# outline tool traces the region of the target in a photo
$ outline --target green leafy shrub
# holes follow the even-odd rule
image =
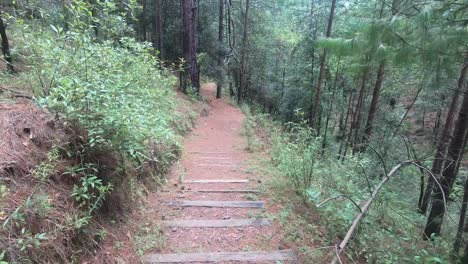
[[[315,138],[310,128],[304,123],[289,123],[282,125],[272,121],[270,116],[262,115],[247,116],[257,126],[262,126],[270,135],[270,155],[274,169],[272,187],[280,197],[274,198],[285,204],[285,209],[279,213],[278,218],[283,226],[292,234],[298,229],[305,233],[300,214],[294,221],[289,218],[292,211],[296,197],[283,197],[296,193],[306,208],[311,205],[318,208],[308,208],[309,211],[320,213],[320,226],[327,230],[319,232],[324,236],[314,243],[323,243],[325,248],[329,247],[334,248],[334,244],[346,233],[356,214],[360,212],[359,206],[368,199],[372,190],[381,180],[378,164],[369,154],[351,155],[342,160],[322,148],[320,138]],[[417,196],[408,200],[402,199],[401,192],[413,188],[412,182],[419,177],[417,168],[408,167],[397,177],[389,181],[374,203],[361,225],[347,251],[350,259],[357,262],[364,261],[368,263],[447,263],[451,245],[441,238],[430,242],[421,240],[421,229],[424,225],[426,219],[413,208],[409,201],[417,200]],[[323,257],[318,260],[313,249],[306,253],[308,259],[323,261]],[[293,235],[285,238],[290,241],[306,242]],[[309,226],[319,224],[314,222],[308,222]],[[410,195],[419,195],[416,191]],[[329,253],[334,257],[334,252]]]
[[[133,31],[124,17],[137,10],[128,10],[126,14],[112,1],[99,2],[100,17],[93,16],[91,10],[96,7],[84,1],[75,1],[66,8],[70,18],[65,26],[60,17],[50,17],[43,9],[44,19],[34,21],[18,19],[10,26],[15,45],[15,55],[28,64],[28,69],[11,78],[2,76],[0,81],[30,88],[38,104],[56,115],[55,124],[67,134],[68,142],[62,142],[50,151],[48,157],[31,171],[32,181],[28,181],[25,188],[31,191],[22,193],[16,200],[1,199],[0,219],[5,219],[0,229],[0,248],[5,250],[0,260],[25,263],[66,263],[80,254],[87,254],[105,236],[94,220],[95,215],[110,212],[114,219],[144,196],[146,186],[160,182],[172,163],[180,153],[180,133],[189,128],[189,125],[175,126],[179,121],[187,124],[185,115],[177,113],[176,78],[152,55],[153,50],[149,44],[141,43],[130,37]],[[9,188],[0,182],[0,198],[17,195],[19,190]],[[94,25],[102,25],[102,29],[96,34]],[[54,26],[46,23],[51,21],[58,21]]]

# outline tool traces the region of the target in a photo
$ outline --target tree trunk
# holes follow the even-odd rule
[[[315,93],[315,98],[312,111],[311,110],[312,119],[312,123],[314,128],[318,126],[318,120],[317,115],[320,110],[321,93],[323,81],[324,81],[325,73],[325,69],[327,57],[328,50],[324,48],[324,50],[321,57],[319,77],[317,87]],[[328,22],[326,34],[326,38],[329,38],[331,35],[331,33],[333,22],[335,11],[336,4],[336,0],[332,0]]]
[[[155,16],[154,25],[156,36],[154,41],[155,47],[159,52],[159,55],[160,59],[164,59],[163,50],[163,27],[162,22],[163,24],[162,17],[162,5],[161,0],[155,0],[155,6],[156,4],[155,12]]]
[[[364,97],[369,70],[368,66],[365,67],[363,74],[361,84],[353,117],[353,122],[351,123],[351,127],[348,140],[352,147],[353,152],[357,151],[356,150],[357,140],[358,137],[361,124],[361,110]],[[346,156],[347,149],[346,147],[344,155]],[[369,63],[371,60],[369,57],[368,59]]]
[[[244,18],[243,24],[244,24],[243,32],[242,45],[241,53],[240,72],[240,81],[239,85],[237,101],[239,105],[242,99],[242,93],[245,91],[247,79],[246,76],[246,59],[248,35],[248,17],[250,6],[250,0],[246,0],[246,2]]]
[[[141,31],[141,38],[143,42],[147,40],[147,33],[146,18],[146,0],[141,0],[142,10],[142,11],[139,21],[140,19],[139,24]]]
[[[434,176],[438,177],[441,173],[444,162],[444,157],[446,156],[447,148],[449,142],[450,136],[450,132],[454,118],[460,92],[463,90],[468,69],[468,54],[466,54],[464,64],[461,70],[457,85],[457,89],[454,93],[448,110],[446,120],[444,125],[439,143],[437,147],[434,159],[431,170]],[[425,214],[427,210],[429,202],[434,186],[434,179],[430,176],[423,200],[419,209],[421,213]]]
[[[10,73],[16,72],[12,63],[12,58],[10,52],[9,43],[6,32],[6,27],[3,21],[2,14],[3,10],[0,10],[0,35],[2,39],[2,46],[1,46],[4,57],[7,64],[7,68]]]
[[[185,44],[184,49],[185,58],[187,62],[187,67],[191,82],[192,87],[195,88],[196,93],[199,94],[200,89],[199,70],[197,59],[198,40],[197,39],[197,0],[182,0],[183,16],[184,40]]]
[[[338,154],[340,156],[342,156],[345,151],[344,151],[347,147],[348,142],[346,134],[346,132],[348,125],[349,116],[352,115],[352,103],[354,98],[354,94],[351,90],[349,93],[349,95],[348,106],[346,111],[344,125],[343,123],[343,127],[340,127],[340,133],[342,133],[342,137],[340,134],[341,139],[339,140],[341,141],[340,148]]]
[[[462,201],[462,205],[460,211],[460,217],[455,241],[453,247],[454,255],[458,256],[462,243],[462,239],[465,223],[468,204],[468,179],[465,179],[464,188],[464,193]],[[465,143],[466,145],[466,141],[465,139]]]
[[[332,97],[330,101],[330,104],[328,108],[328,112],[326,118],[323,138],[322,143],[322,154],[323,154],[327,145],[327,139],[329,122],[333,108],[333,105],[335,100],[336,90],[338,78],[340,63],[339,61],[336,69],[334,82],[333,86]]]
[[[223,47],[224,27],[223,22],[224,24],[224,0],[219,0],[219,22],[218,37],[219,45],[217,62],[219,70],[220,71],[221,71],[223,58],[223,53],[222,51]],[[218,80],[217,85],[217,89],[216,98],[221,98],[222,94],[222,81]],[[218,76],[220,80],[223,76]]]
[[[373,125],[379,99],[381,89],[384,78],[385,68],[385,61],[382,61],[379,66],[377,76],[376,82],[374,88],[373,94],[366,124],[364,132],[363,141],[362,139],[361,151],[365,151],[367,147],[368,141],[370,138],[372,134]]]
[[[463,156],[463,149],[466,133],[468,126],[468,95],[464,88],[465,93],[463,99],[462,105],[459,111],[453,134],[453,137],[447,151],[447,156],[448,164],[445,164],[440,180],[442,191],[438,188],[434,189],[433,201],[427,223],[424,232],[427,238],[433,234],[440,235],[441,228],[445,211],[446,210],[443,197],[449,197],[452,188],[458,172],[458,164],[461,160]],[[468,68],[468,56],[467,56],[463,67],[461,76],[463,79],[459,80],[458,88],[464,87],[466,68]]]

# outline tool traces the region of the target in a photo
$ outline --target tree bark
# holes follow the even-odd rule
[[[333,105],[335,100],[336,90],[338,79],[339,72],[340,62],[339,62],[336,69],[334,82],[333,86],[332,90],[333,89],[331,97],[330,104],[328,108],[325,124],[324,131],[324,133],[322,141],[322,154],[323,154],[326,148],[327,144],[327,140],[329,121],[332,113],[333,107]]]
[[[468,204],[468,178],[465,179],[464,188],[464,193],[462,201],[462,205],[460,211],[460,218],[459,220],[457,232],[455,240],[453,247],[454,255],[458,256],[462,244],[462,240],[464,229],[465,223]],[[466,146],[467,140],[465,137],[464,147]]]
[[[359,93],[357,100],[356,105],[351,124],[351,128],[348,137],[348,141],[349,143],[352,147],[353,152],[357,151],[356,146],[358,137],[361,124],[361,110],[365,92],[366,88],[366,85],[369,73],[369,66],[366,66],[363,73]],[[345,157],[347,152],[347,148],[346,147],[344,154]],[[370,63],[371,59],[371,57],[368,58],[368,63]]]
[[[217,62],[219,70],[220,71],[221,71],[223,58],[223,53],[222,51],[223,47],[224,27],[223,22],[224,24],[224,0],[219,0],[219,22],[218,37],[219,45]],[[221,98],[222,94],[222,81],[218,79],[217,85],[217,89],[216,98]],[[222,78],[222,76],[218,76],[218,78]]]
[[[2,41],[1,46],[4,57],[7,64],[7,68],[9,72],[16,72],[12,63],[12,59],[10,51],[9,43],[6,32],[6,28],[2,15],[3,10],[0,10],[0,35],[2,39]]]
[[[318,125],[318,120],[317,115],[320,109],[321,94],[322,86],[324,80],[325,74],[325,69],[328,51],[329,50],[325,49],[324,50],[321,57],[319,77],[316,90],[315,93],[315,98],[313,106],[311,113],[312,117],[312,124],[315,129]],[[329,38],[331,35],[332,28],[334,17],[336,4],[336,0],[332,0],[328,22],[326,34],[326,38]]]
[[[155,17],[154,24],[156,36],[154,42],[156,48],[159,52],[159,55],[160,59],[164,59],[163,52],[163,27],[162,22],[163,24],[162,17],[162,5],[161,0],[155,0],[155,6],[156,4],[155,13]]]
[[[440,235],[441,228],[443,221],[444,214],[446,210],[443,197],[449,197],[452,188],[458,172],[458,165],[463,156],[463,149],[466,133],[468,126],[468,95],[466,89],[462,89],[465,93],[452,136],[453,136],[447,151],[447,161],[450,161],[444,166],[440,180],[442,190],[435,188],[434,190],[433,201],[427,223],[424,231],[425,236],[429,238],[433,234]],[[465,86],[466,67],[468,69],[468,56],[467,56],[463,67],[461,77],[464,77],[458,81],[458,88],[461,88]]]
[[[457,85],[457,89],[454,93],[448,110],[446,120],[442,131],[440,140],[437,147],[431,171],[437,177],[439,176],[442,170],[444,163],[444,159],[446,155],[447,149],[448,144],[450,139],[450,133],[456,110],[458,101],[459,94],[464,88],[465,81],[468,69],[468,52],[465,56],[465,61],[460,73]],[[427,210],[429,202],[434,186],[434,180],[431,176],[428,181],[428,183],[424,197],[419,209],[421,213],[425,214]]]
[[[188,74],[189,72],[192,87],[193,87],[198,95],[200,90],[199,69],[197,59],[198,40],[197,39],[197,0],[182,0],[183,17],[184,39],[185,44],[184,47],[184,51],[185,57],[187,64]]]
[[[238,104],[240,104],[242,100],[242,93],[245,91],[247,79],[246,76],[246,62],[248,34],[248,17],[250,6],[250,0],[246,0],[244,19],[243,24],[244,24],[243,33],[242,44],[241,53],[240,74],[240,81],[238,90],[237,99]]]
[[[382,61],[379,66],[377,76],[376,82],[374,88],[373,94],[366,124],[365,128],[361,147],[361,151],[365,151],[367,147],[368,141],[370,138],[372,134],[373,125],[374,121],[381,90],[382,84],[384,79],[385,67],[385,61]]]
[[[147,33],[146,18],[146,13],[147,5],[146,0],[141,0],[142,10],[142,11],[139,21],[140,19],[139,23],[141,31],[141,38],[143,42],[147,40]]]

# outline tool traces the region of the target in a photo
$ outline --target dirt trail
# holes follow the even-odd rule
[[[245,117],[241,110],[232,106],[224,101],[214,98],[215,84],[207,84],[202,87],[202,95],[210,102],[211,109],[207,116],[200,117],[193,132],[185,139],[183,155],[179,164],[173,168],[169,179],[171,183],[164,192],[150,197],[150,201],[154,206],[154,215],[166,225],[163,229],[164,235],[168,238],[161,252],[152,252],[144,257],[144,263],[195,263],[212,261],[218,263],[290,263],[291,253],[280,246],[281,234],[276,230],[274,225],[258,225],[259,222],[273,222],[267,216],[265,208],[251,208],[191,207],[169,206],[163,201],[226,201],[247,202],[259,204],[258,195],[254,193],[244,193],[257,188],[259,177],[245,172],[246,167],[245,160],[248,154],[245,150],[246,143],[242,133],[242,126]],[[173,220],[217,220],[218,227],[196,227],[200,223],[208,225],[213,222],[199,222],[188,221],[188,224],[196,226],[190,228],[175,226]],[[254,225],[223,227],[229,221],[237,222],[237,219],[254,221]],[[215,181],[248,180],[248,182],[232,183]],[[187,183],[199,180],[205,181],[210,180],[216,183]],[[202,253],[197,255],[188,255],[182,253]],[[203,189],[207,192],[195,192]],[[277,253],[278,258],[274,259]],[[222,191],[228,193],[218,193]],[[265,203],[265,207],[270,206]]]

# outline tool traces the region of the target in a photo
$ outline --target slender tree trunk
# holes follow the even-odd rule
[[[224,27],[223,22],[224,24],[224,0],[219,0],[219,14],[218,37],[219,45],[217,62],[219,70],[220,71],[221,71],[223,58],[223,53],[222,51],[223,47]],[[218,79],[217,85],[217,89],[216,98],[221,98],[222,94],[222,81]],[[218,76],[221,80],[224,76]]]
[[[246,62],[248,34],[248,18],[250,6],[250,0],[246,0],[245,9],[244,19],[243,24],[244,24],[243,33],[242,44],[241,53],[240,74],[240,82],[238,92],[238,96],[237,101],[239,105],[242,99],[242,94],[245,90],[247,85],[246,82],[247,82],[246,73],[246,66],[247,68]]]
[[[340,147],[338,154],[340,156],[345,155],[345,151],[344,151],[347,147],[348,142],[346,134],[346,132],[348,125],[349,116],[352,115],[352,104],[354,97],[354,96],[353,92],[350,92],[349,94],[347,110],[346,109],[345,120],[343,126],[344,127],[340,127],[340,132],[341,130],[342,135]]]
[[[327,139],[329,122],[331,115],[335,99],[337,83],[338,79],[339,69],[340,64],[338,62],[337,70],[336,68],[335,78],[333,86],[332,96],[328,110],[325,123],[324,132],[322,143],[322,153],[324,152],[327,144]]]
[[[364,135],[362,140],[361,151],[365,151],[367,147],[368,141],[370,138],[372,134],[373,125],[378,103],[382,85],[384,79],[385,67],[385,61],[382,61],[379,66],[377,76],[376,82],[374,88],[373,94],[366,124],[364,132]]]
[[[439,135],[440,125],[441,124],[442,108],[440,108],[437,110],[436,119],[433,130],[434,146],[436,145],[437,139]]]
[[[460,249],[462,245],[462,240],[465,224],[467,210],[468,204],[468,178],[465,179],[464,188],[464,193],[462,201],[462,205],[460,211],[460,218],[459,220],[457,232],[455,240],[453,247],[454,247],[454,255],[458,256]],[[466,143],[466,138],[465,140],[465,145]]]
[[[155,5],[156,5],[154,18],[155,18],[154,22],[154,26],[156,35],[154,42],[156,48],[159,52],[159,56],[161,60],[162,59],[164,58],[163,51],[163,30],[162,9],[162,5],[161,0],[155,0]]]
[[[198,47],[197,32],[197,12],[198,14],[197,0],[182,0],[183,16],[184,32],[185,48],[184,52],[187,63],[188,72],[190,76],[191,84],[198,94],[200,90],[199,69],[197,61],[197,51]]]
[[[441,174],[442,168],[444,164],[444,159],[446,155],[447,149],[448,144],[450,139],[450,133],[456,110],[458,101],[459,94],[464,90],[465,81],[468,69],[468,54],[466,54],[464,64],[461,70],[457,85],[457,88],[453,95],[447,114],[446,120],[444,125],[439,143],[437,147],[431,171],[437,178]],[[419,209],[421,213],[425,214],[427,210],[429,202],[434,186],[434,179],[430,176],[423,200]]]
[[[140,26],[142,30],[142,39],[143,41],[147,41],[147,27],[146,18],[147,8],[147,4],[146,0],[142,0],[142,13],[141,15]]]
[[[370,68],[367,65],[364,69],[362,77],[361,84],[357,101],[354,113],[353,120],[350,132],[351,140],[350,138],[350,143],[352,146],[353,153],[357,151],[357,147],[360,129],[361,123],[361,119],[362,115],[361,111],[366,91],[366,86]],[[367,59],[367,63],[371,62],[372,58],[370,55]]]
[[[315,93],[315,98],[312,111],[311,113],[312,117],[313,123],[312,122],[314,128],[318,127],[318,121],[317,114],[319,113],[320,109],[321,94],[322,86],[324,80],[326,63],[328,51],[329,50],[325,49],[324,50],[321,57],[319,77],[317,87]],[[326,36],[328,39],[331,35],[332,28],[335,11],[336,4],[336,0],[332,0],[328,22],[326,34]]]
[[[6,32],[6,27],[4,22],[3,21],[2,14],[3,10],[0,9],[0,35],[2,39],[2,41],[1,46],[4,57],[7,64],[7,68],[9,72],[15,72],[14,65],[13,67],[12,60],[12,56],[11,58],[9,43]]]
[[[449,197],[452,188],[458,172],[458,166],[463,156],[463,150],[464,142],[468,125],[468,95],[465,88],[465,92],[462,103],[455,126],[452,139],[447,151],[447,161],[441,174],[440,182],[442,189],[434,188],[434,194],[431,209],[424,232],[426,236],[430,238],[431,234],[440,235],[441,228],[445,211],[446,210],[443,197]],[[466,75],[466,70],[468,62],[468,55],[463,68]],[[459,88],[464,87],[464,79],[458,84]]]

